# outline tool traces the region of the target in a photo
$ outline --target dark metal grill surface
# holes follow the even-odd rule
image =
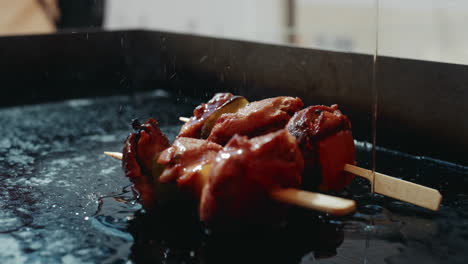
[[[360,207],[353,216],[337,219],[293,209],[288,221],[277,226],[247,227],[223,233],[205,231],[197,222],[177,218],[178,213],[168,210],[169,220],[162,211],[150,216],[144,213],[134,199],[118,162],[101,154],[104,150],[120,151],[123,141],[130,131],[130,119],[137,117],[143,120],[151,116],[159,120],[163,131],[173,138],[179,130],[178,116],[189,116],[199,99],[178,96],[161,90],[129,96],[118,96],[103,98],[78,99],[53,103],[5,108],[0,110],[0,203],[0,263],[125,263],[129,259],[138,263],[294,263],[464,263],[468,257],[468,171],[463,167],[383,149],[378,150],[379,171],[439,189],[445,197],[440,212],[434,213],[378,195],[369,195],[369,186],[363,181],[357,180],[346,190],[338,195],[355,199]],[[367,145],[358,142],[358,162],[367,167],[369,152]]]

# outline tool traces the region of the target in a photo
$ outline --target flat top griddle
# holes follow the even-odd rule
[[[387,198],[370,194],[368,184],[358,179],[339,195],[355,199],[358,204],[357,213],[344,218],[335,218],[302,210],[292,210],[289,218],[284,223],[259,227],[246,227],[218,232],[207,230],[195,221],[186,221],[191,217],[171,208],[148,216],[135,200],[118,162],[103,155],[103,151],[120,151],[124,140],[131,130],[129,125],[132,118],[145,119],[153,115],[160,123],[163,130],[172,140],[180,128],[179,116],[189,116],[194,106],[200,103],[200,98],[183,97],[160,89],[128,96],[80,99],[0,109],[0,206],[0,263],[124,263],[128,260],[138,263],[364,263],[455,263],[464,263],[468,257],[468,171],[465,167],[379,148],[379,171],[438,189],[444,196],[440,211],[435,213]],[[370,148],[368,144],[357,142],[358,164],[367,166]]]

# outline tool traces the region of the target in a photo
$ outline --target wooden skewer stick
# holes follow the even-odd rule
[[[290,188],[285,189],[279,189],[272,192],[271,197],[276,201],[317,211],[331,214],[332,215],[341,216],[349,214],[355,211],[356,207],[355,201],[343,198],[333,196]],[[104,152],[104,154],[116,159],[121,160],[123,156],[122,153],[116,152]]]
[[[356,204],[354,200],[347,199],[329,195],[302,190],[291,188],[281,189],[272,192],[271,197],[275,200],[280,202],[321,212],[328,213],[332,215],[341,216],[350,214],[356,210]]]
[[[180,121],[185,123],[189,121],[190,119],[191,118],[183,117],[179,117],[179,119]]]
[[[123,154],[119,152],[104,152],[104,154],[110,157],[120,160],[122,160],[123,156]]]
[[[346,171],[367,179],[374,185],[374,191],[380,194],[425,208],[436,211],[439,209],[442,198],[442,196],[438,190],[430,188],[410,182],[376,172],[374,176],[372,171],[348,164],[345,164],[344,170]]]
[[[349,164],[345,164],[344,170],[358,176],[365,178],[371,182],[374,192],[399,200],[432,210],[436,211],[439,209],[442,198],[442,196],[438,190],[430,188],[410,182],[376,172],[374,176],[372,171]],[[179,120],[183,122],[188,122],[190,119],[186,117],[179,117]]]

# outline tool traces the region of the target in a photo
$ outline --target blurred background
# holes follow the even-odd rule
[[[279,44],[289,44],[322,49],[363,53],[373,53],[376,46],[376,33],[378,20],[378,49],[380,55],[456,63],[468,64],[468,35],[464,32],[468,21],[468,0],[380,0],[378,4],[379,15],[377,19],[377,0],[201,0],[197,1],[183,0],[164,1],[160,0],[83,0],[79,1],[53,0],[20,0],[14,1],[0,0],[3,11],[0,11],[0,33],[4,35],[77,31],[92,30],[149,29],[188,33]],[[42,15],[31,15],[34,4]],[[30,26],[25,20],[34,20]]]

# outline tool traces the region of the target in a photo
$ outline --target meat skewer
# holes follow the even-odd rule
[[[132,124],[135,130],[125,141],[123,155],[105,153],[122,160],[122,166],[127,177],[131,180],[143,206],[151,211],[155,203],[163,202],[165,193],[173,187],[181,193],[188,194],[199,203],[199,218],[204,222],[258,220],[257,217],[274,216],[283,211],[281,204],[291,204],[337,215],[347,214],[355,210],[355,201],[300,190],[297,188],[316,189],[323,191],[338,191],[350,184],[356,174],[370,179],[377,192],[433,210],[438,210],[441,198],[440,194],[435,190],[376,173],[370,172],[355,166],[355,152],[350,120],[336,106],[312,106],[302,109],[304,103],[298,98],[282,96],[249,103],[245,98],[222,92],[196,108],[190,119],[179,118],[186,121],[172,146],[162,133],[155,119],[150,119],[143,124],[136,122]]]
[[[191,195],[199,204],[199,218],[204,222],[227,222],[232,220],[254,222],[271,215],[274,219],[287,209],[279,203],[274,203],[272,196],[285,202],[307,207],[337,215],[346,214],[355,210],[355,201],[347,201],[343,206],[343,200],[336,202],[334,197],[328,197],[318,194],[311,195],[305,192],[291,192],[287,195],[275,195],[278,190],[289,189],[296,189],[301,186],[304,161],[296,139],[284,128],[293,114],[302,108],[303,104],[299,98],[285,97],[271,98],[247,104],[245,98],[226,94],[218,94],[206,104],[202,104],[194,110],[194,117],[182,126],[181,132],[170,147],[165,137],[160,131],[156,120],[150,119],[142,125],[137,122],[132,123],[135,132],[128,137],[124,145],[122,165],[126,175],[132,182],[141,202],[146,209],[151,210],[157,204],[164,204],[164,195],[159,195],[166,189],[160,185],[171,186],[177,185],[176,193]],[[304,197],[313,198],[304,202]]]
[[[350,164],[345,164],[343,170],[371,181],[369,182],[374,185],[374,192],[380,194],[402,201],[428,209],[435,211],[439,209],[442,198],[442,196],[438,190],[430,188],[400,179],[377,172],[373,173],[372,171]],[[190,119],[186,117],[179,117],[179,121],[186,122]]]
[[[288,131],[297,138],[301,146],[306,165],[306,171],[321,170],[323,182],[317,188],[322,191],[341,190],[351,182],[354,175],[367,179],[372,183],[374,192],[435,211],[439,209],[442,198],[440,191],[413,183],[358,167],[348,162],[354,162],[354,145],[350,129],[351,125],[345,116],[341,114],[336,105],[330,107],[320,106],[314,106],[298,111],[301,104],[289,98],[289,111],[294,110],[295,114],[289,121],[287,125]],[[227,116],[232,116],[236,114],[227,114],[226,116],[222,116],[213,129],[232,125],[225,121]],[[262,101],[266,104],[272,104],[277,97],[252,103],[262,106]],[[179,117],[179,120],[187,124],[193,119],[204,120],[195,116],[191,118]],[[252,117],[246,114],[248,106],[239,111],[245,112],[238,115],[246,120],[245,116]],[[264,110],[254,106],[250,106],[256,114]],[[320,157],[320,169],[315,165]],[[243,121],[242,125],[253,122]],[[247,134],[252,132],[239,131]],[[312,167],[307,168],[310,163]],[[210,134],[209,138],[214,137]],[[338,146],[333,148],[330,146]]]
[[[289,188],[287,189],[282,189],[276,190],[271,193],[271,198],[279,202],[301,207],[333,215],[340,216],[349,214],[355,211],[356,207],[355,201],[334,196],[324,194]],[[104,152],[104,154],[115,159],[122,160],[123,156],[121,152]]]

